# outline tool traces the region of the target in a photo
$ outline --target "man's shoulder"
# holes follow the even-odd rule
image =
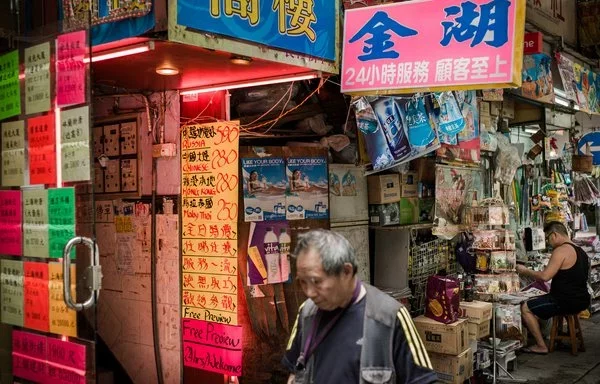
[[[393,326],[399,310],[404,306],[387,294],[373,286],[365,284],[367,291],[366,316],[370,317],[389,326]]]

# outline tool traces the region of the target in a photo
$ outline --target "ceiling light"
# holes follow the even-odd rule
[[[154,41],[150,41],[145,43],[127,46],[118,49],[102,51],[92,54],[91,61],[89,57],[84,58],[84,63],[95,62],[116,58],[133,55],[150,51],[150,50],[154,50]]]
[[[180,92],[182,96],[200,93],[204,93],[225,90],[241,88],[265,85],[283,83],[295,81],[306,80],[317,78],[320,75],[317,73],[307,73],[309,74],[297,75],[293,75],[286,77],[268,78],[260,80],[240,82],[225,84],[204,87],[204,88],[191,89]]]
[[[164,66],[166,67],[157,67],[156,69],[156,73],[164,76],[168,76],[177,75],[179,72],[180,71],[176,68],[172,67],[168,67]]]
[[[234,55],[229,59],[232,64],[241,65],[250,65],[251,61],[252,63],[252,58],[245,56],[238,55]]]
[[[558,104],[566,107],[570,107],[570,101],[566,99],[559,96],[555,96],[555,101],[554,99],[555,104]]]

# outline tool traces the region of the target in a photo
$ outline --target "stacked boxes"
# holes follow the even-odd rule
[[[369,176],[367,180],[368,184],[369,204],[369,220],[370,224],[379,226],[402,225],[413,224],[419,222],[419,206],[417,197],[418,183],[417,173],[413,171],[409,171],[401,174],[389,174]]]
[[[462,319],[450,324],[444,324],[423,316],[419,316],[413,320],[430,358],[434,369],[438,375],[438,380],[441,382],[455,384],[461,384],[472,376],[473,372],[473,353],[469,347],[468,334],[468,323],[466,319]]]
[[[461,302],[459,309],[459,316],[466,319],[468,323],[468,334],[470,340],[477,340],[490,335],[490,322],[492,318],[492,304],[490,303],[479,301],[474,301],[472,302]]]

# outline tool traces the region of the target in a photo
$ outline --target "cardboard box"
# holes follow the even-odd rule
[[[369,223],[373,225],[380,226],[385,226],[396,225],[400,224],[400,210],[399,203],[395,202],[395,203],[373,205],[369,205]]]
[[[411,161],[411,168],[417,172],[417,176],[418,180],[422,182],[431,183],[435,184],[435,157],[421,157]]]
[[[495,132],[496,128],[496,127],[492,125],[494,120],[493,120],[491,116],[487,115],[480,115],[480,128],[482,131]]]
[[[485,101],[482,101],[479,103],[480,115],[490,115],[490,103]]]
[[[464,301],[460,303],[459,314],[460,318],[466,318],[470,322],[478,324],[486,320],[492,320],[492,304],[487,302],[480,301],[464,302]]]
[[[486,320],[478,324],[469,322],[468,324],[469,340],[478,340],[482,338],[486,337],[490,335],[490,328],[491,320]]]
[[[444,383],[461,384],[466,380],[470,379],[473,374],[473,353],[470,348],[456,356],[434,353],[429,354],[432,365],[438,376],[438,381]]]
[[[367,180],[368,186],[368,198],[369,204],[381,204],[396,203],[400,201],[400,179],[399,174],[388,174],[384,175],[376,175],[368,176]]]
[[[401,196],[402,198],[407,197],[417,197],[418,195],[418,185],[416,184],[401,184],[400,189],[401,187]]]
[[[494,101],[490,102],[490,115],[493,116],[499,116],[502,109],[502,102],[500,101]]]
[[[414,185],[418,184],[418,175],[416,171],[408,171],[400,173],[400,184],[403,185]]]
[[[502,116],[507,118],[512,119],[515,117],[515,105],[514,100],[510,99],[505,99],[502,103]]]
[[[466,318],[450,324],[444,324],[428,318],[423,315],[413,319],[415,326],[418,331],[427,351],[458,356],[468,348],[468,327]]]
[[[419,223],[430,223],[434,221],[435,198],[420,198],[418,203],[419,205]]]
[[[405,225],[414,224],[418,222],[419,215],[418,202],[418,198],[408,198],[402,197],[399,204],[400,216],[400,225]]]

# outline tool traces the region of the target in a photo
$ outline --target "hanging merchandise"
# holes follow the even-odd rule
[[[471,251],[473,244],[473,237],[467,232],[462,232],[460,237],[456,245],[455,250],[457,260],[465,272],[470,273],[475,272],[476,260]]]
[[[502,184],[508,185],[512,184],[517,169],[521,164],[521,160],[517,148],[512,145],[507,137],[502,134],[498,133],[496,135],[498,142],[498,152],[496,158],[495,180],[499,181]]]
[[[436,138],[435,132],[429,121],[425,107],[424,98],[422,97],[415,97],[406,103],[405,117],[407,122],[408,132],[408,136],[411,146],[418,147],[426,147],[432,143],[433,143]]]
[[[392,154],[389,149],[385,135],[379,124],[372,107],[364,97],[360,97],[353,101],[356,114],[357,125],[365,140],[368,154],[374,170],[385,168],[393,163],[394,159]]]
[[[463,126],[457,135],[457,145],[443,145],[437,152],[438,156],[447,161],[455,161],[472,163],[476,163],[480,162],[480,153],[481,145],[480,140],[479,117],[479,113],[476,94],[476,91],[456,91],[456,100],[463,122]]]
[[[426,97],[426,108],[429,114],[430,124],[435,127],[438,133],[439,140],[441,144],[458,145],[458,138],[456,134],[449,134],[442,132],[439,128],[439,119],[438,117],[440,109],[440,106],[436,97]]]
[[[589,176],[577,174],[575,173],[573,183],[573,189],[574,201],[576,205],[585,204],[597,205],[600,198],[600,193],[592,181]]]
[[[471,206],[478,196],[482,196],[482,183],[480,170],[461,167],[455,167],[438,165],[436,168],[436,187],[435,185],[436,197],[435,214],[440,226],[449,225],[461,225],[466,224],[467,212],[467,207]]]
[[[377,100],[372,104],[373,108],[385,135],[390,150],[395,160],[398,161],[402,160],[410,156],[411,150],[406,132],[398,106],[392,97],[385,97]]]
[[[451,91],[446,91],[444,92],[438,92],[434,93],[435,98],[439,106],[439,110],[434,110],[437,117],[438,127],[439,132],[450,136],[455,135],[462,131],[465,127],[465,119],[464,119],[458,104],[454,95]]]

